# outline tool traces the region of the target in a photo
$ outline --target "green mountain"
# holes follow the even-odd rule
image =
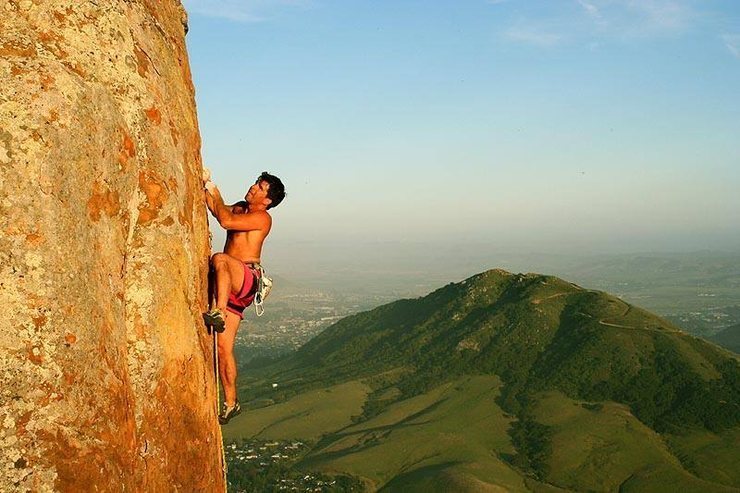
[[[395,491],[512,491],[600,490],[669,491],[738,491],[740,475],[734,466],[740,449],[740,364],[730,354],[705,341],[686,334],[659,317],[602,292],[588,290],[554,277],[492,270],[444,287],[420,299],[398,301],[339,321],[288,358],[264,370],[242,390],[242,397],[270,405],[248,412],[225,431],[227,437],[298,438],[315,441],[315,445],[299,466],[320,471],[349,473],[364,478],[372,489]]]
[[[740,353],[740,323],[726,328],[709,338],[711,341],[736,353]]]

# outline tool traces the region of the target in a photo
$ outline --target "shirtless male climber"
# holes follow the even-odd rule
[[[218,189],[210,179],[207,169],[204,173],[206,205],[221,226],[228,231],[223,253],[215,253],[210,260],[215,273],[215,292],[216,304],[204,316],[205,323],[219,333],[218,341],[219,373],[224,393],[223,408],[219,415],[219,422],[224,425],[241,411],[236,394],[237,368],[233,350],[236,333],[245,308],[251,304],[254,299],[261,271],[257,267],[259,263],[263,244],[271,229],[272,219],[267,210],[278,205],[285,198],[285,189],[280,179],[266,172],[262,173],[250,188],[242,201],[230,206],[225,204]]]

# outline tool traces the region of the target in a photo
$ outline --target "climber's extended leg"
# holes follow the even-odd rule
[[[225,327],[225,314],[230,293],[239,293],[244,283],[244,264],[239,260],[224,253],[217,253],[212,256],[211,261],[215,274],[215,290],[216,306],[211,308],[204,316],[205,323],[213,328],[216,332],[222,332]]]
[[[225,424],[234,416],[240,412],[240,408],[236,394],[236,389],[237,367],[233,351],[236,334],[241,318],[236,314],[232,312],[225,312],[225,328],[224,332],[218,335],[218,351],[219,373],[224,394],[224,407],[219,416],[219,420],[221,424]]]

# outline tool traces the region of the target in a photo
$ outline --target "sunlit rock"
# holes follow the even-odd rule
[[[224,489],[220,430],[217,423],[210,341],[199,318],[206,301],[207,226],[200,185],[200,144],[185,42],[186,15],[177,0],[108,0],[100,3],[71,0],[0,0],[0,321],[0,490],[67,491],[216,491]]]

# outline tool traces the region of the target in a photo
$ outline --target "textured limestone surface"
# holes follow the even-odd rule
[[[200,183],[200,143],[185,44],[186,17],[179,0],[0,0],[0,377],[0,491],[223,491],[222,445],[216,415],[211,343],[200,316],[206,301],[208,237]]]

